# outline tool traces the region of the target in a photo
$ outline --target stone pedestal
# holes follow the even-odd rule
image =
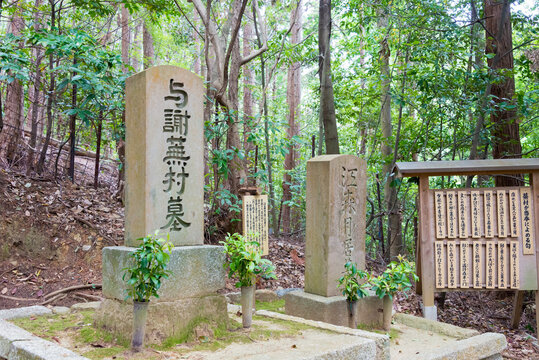
[[[225,257],[221,246],[186,246],[173,248],[167,269],[171,271],[170,277],[164,280],[158,292],[160,297],[151,299],[148,314],[146,336],[146,343],[159,343],[169,338],[178,339],[184,339],[198,323],[203,322],[226,327],[227,319],[226,298],[216,292],[225,286],[225,271],[223,264]],[[122,277],[124,273],[123,269],[131,265],[132,260],[130,255],[136,248],[121,246],[103,248],[103,294],[106,299],[96,312],[95,321],[97,325],[113,333],[120,339],[129,340],[132,334],[133,308],[132,301],[125,301],[126,295],[126,285]]]
[[[285,294],[285,313],[311,320],[320,321],[341,326],[348,326],[348,306],[345,297],[341,296],[335,296],[327,297],[309,293],[299,290]],[[357,323],[363,325],[370,327],[381,327],[383,320],[383,303],[381,299],[372,294],[369,296],[358,300],[358,309],[356,319]]]

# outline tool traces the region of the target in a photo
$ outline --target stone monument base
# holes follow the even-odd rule
[[[152,344],[160,344],[168,338],[184,342],[192,334],[195,327],[203,322],[213,327],[227,328],[227,304],[225,296],[217,294],[194,298],[190,298],[167,302],[150,302],[146,326],[145,343]],[[95,325],[117,336],[119,342],[131,342],[133,327],[133,306],[132,302],[121,301],[113,299],[105,299],[95,313],[94,317]]]
[[[203,322],[218,326],[226,326],[228,317],[226,297],[216,292],[224,287],[226,274],[223,264],[226,258],[222,246],[197,245],[176,247],[172,249],[167,269],[170,273],[169,277],[163,280],[158,292],[159,298],[150,299],[146,329],[146,343],[159,343],[168,338],[185,339],[197,324]],[[95,324],[109,331],[122,340],[130,341],[133,328],[133,306],[131,300],[126,301],[127,289],[126,281],[123,279],[124,269],[131,266],[133,261],[131,254],[137,248],[124,246],[104,247],[102,254],[103,295],[105,299],[95,314]]]
[[[332,324],[342,326],[348,326],[348,314],[347,305],[345,297],[341,296],[326,297],[305,292],[302,290],[296,290],[285,295],[285,310],[286,314],[317,321],[321,321]],[[357,324],[360,324],[375,327],[381,327],[383,323],[383,301],[376,296],[372,295],[358,300]]]

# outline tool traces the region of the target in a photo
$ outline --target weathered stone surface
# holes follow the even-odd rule
[[[145,343],[160,343],[169,337],[180,338],[187,332],[191,332],[197,323],[203,321],[226,325],[228,319],[226,299],[223,295],[212,295],[196,298],[190,298],[169,302],[150,302],[146,327]],[[113,333],[120,338],[127,340],[131,339],[133,326],[133,305],[122,301],[106,299],[95,313],[95,324]]]
[[[357,262],[359,268],[363,269],[365,265],[365,224],[366,202],[366,161],[351,155],[322,155],[307,161],[306,218],[305,279],[305,292],[325,296],[335,296],[339,294],[336,286],[337,280],[344,270],[344,264],[349,261]]]
[[[458,327],[453,325],[426,319],[407,314],[398,313],[393,316],[394,321],[415,328],[421,329],[438,333],[459,339],[464,339],[472,337],[480,334],[477,330]]]
[[[88,310],[94,310],[99,308],[101,304],[101,301],[94,301],[92,302],[78,303],[74,304],[71,306],[71,310],[75,311]]]
[[[434,360],[461,359],[471,360],[482,359],[487,359],[493,356],[496,360],[496,355],[500,354],[507,346],[506,338],[503,334],[493,333],[486,333],[476,336],[456,342],[452,346],[447,348],[442,351],[438,351],[431,353],[427,353],[417,359]]]
[[[272,302],[278,300],[279,300],[279,298],[275,292],[271,290],[267,289],[260,289],[255,291],[255,299],[256,301],[267,302]],[[227,301],[232,304],[240,303],[241,296],[241,292],[232,292],[234,293],[230,293],[226,294]]]
[[[125,246],[138,246],[137,239],[153,232],[157,229],[169,233],[171,242],[176,246],[203,244],[203,170],[204,166],[203,119],[203,107],[204,89],[202,79],[192,72],[173,66],[164,65],[153,67],[130,77],[126,81],[126,187],[125,226]]]
[[[288,292],[285,296],[285,313],[291,315],[312,320],[321,321],[340,326],[348,326],[348,313],[346,299],[341,296],[325,297],[301,291]],[[369,296],[359,300],[357,316],[358,324],[381,326],[383,319],[383,312],[382,314],[383,305],[382,300],[375,296]]]
[[[7,358],[11,350],[11,345],[13,341],[30,340],[38,338],[27,331],[20,328],[4,320],[0,320],[0,358]]]
[[[69,307],[59,306],[54,306],[56,307],[52,307],[51,310],[53,314],[66,314],[70,312],[70,308]]]
[[[171,271],[170,277],[164,280],[159,291],[160,299],[152,299],[152,302],[167,302],[190,297],[209,295],[224,287],[226,274],[223,264],[225,260],[222,246],[183,246],[173,248],[167,269]],[[130,255],[134,248],[119,246],[117,247],[107,247],[103,249],[102,263],[103,283],[102,293],[107,298],[124,300],[126,296],[126,289],[125,282],[122,278],[124,271],[122,270],[130,265]]]
[[[30,306],[28,307],[0,310],[0,319],[9,320],[33,316],[48,315],[52,314],[51,310],[43,306],[36,305],[34,306]]]
[[[69,350],[59,346],[51,342],[38,338],[27,341],[16,341],[12,343],[12,349],[7,360],[60,360],[58,359],[67,360],[88,360],[87,358],[79,355]]]

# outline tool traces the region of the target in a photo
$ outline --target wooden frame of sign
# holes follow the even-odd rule
[[[536,307],[539,308],[538,259],[536,236],[539,232],[539,159],[505,159],[499,160],[442,161],[432,162],[408,162],[395,164],[400,177],[419,177],[419,238],[416,249],[420,281],[417,285],[422,296],[425,309],[434,309],[434,292],[491,290],[516,291],[512,324],[517,327],[522,311],[523,290],[532,290],[536,291]],[[512,187],[441,189],[429,189],[430,176],[479,175],[493,175],[516,174],[529,174],[530,186]]]

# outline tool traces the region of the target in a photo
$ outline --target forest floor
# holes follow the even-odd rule
[[[98,300],[101,296],[100,288],[78,289],[49,295],[72,286],[101,283],[101,250],[104,246],[119,245],[123,244],[124,218],[123,206],[108,188],[93,189],[89,187],[74,185],[69,182],[57,182],[44,179],[31,178],[0,168],[0,309],[42,304],[47,305],[69,305],[80,302]],[[513,294],[509,292],[453,292],[447,294],[444,304],[438,303],[440,321],[485,332],[499,332],[507,336],[508,348],[503,354],[506,359],[539,359],[539,352],[532,346],[532,337],[535,333],[535,304],[532,293],[526,295],[524,312],[518,329],[510,329]],[[303,287],[304,261],[304,234],[298,236],[271,238],[269,259],[276,265],[278,280],[262,281],[257,287],[273,289]],[[421,316],[420,297],[412,293],[407,296],[400,294],[396,297],[395,306],[397,311]],[[368,259],[368,270],[377,273],[382,271],[384,264]],[[226,292],[237,291],[231,281],[227,281]]]

